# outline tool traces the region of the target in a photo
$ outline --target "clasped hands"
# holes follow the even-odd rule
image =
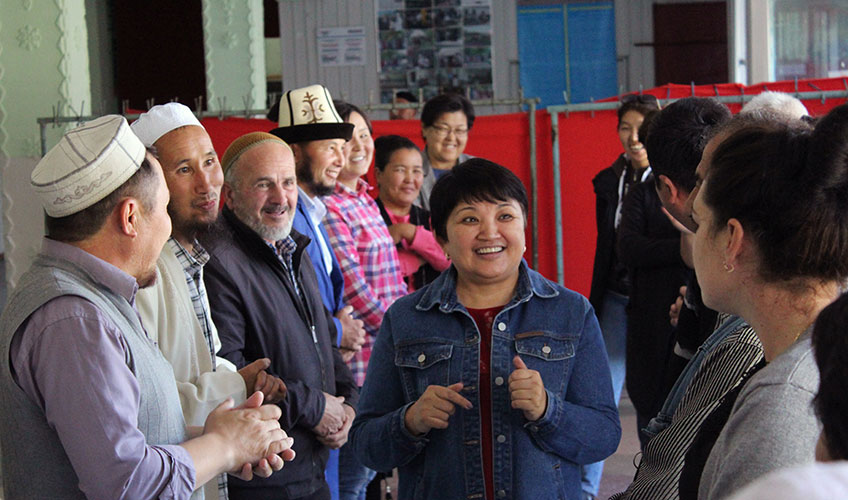
[[[405,424],[408,431],[415,436],[422,435],[433,429],[444,429],[448,427],[449,417],[455,413],[457,405],[467,410],[472,409],[472,404],[460,394],[464,383],[460,382],[447,386],[430,385],[417,401],[409,407],[405,415]],[[517,354],[513,359],[514,370],[510,375],[508,383],[512,408],[522,410],[527,421],[537,421],[547,409],[547,396],[541,376],[538,371],[529,369]]]
[[[325,400],[325,409],[320,421],[313,429],[319,442],[332,449],[338,449],[346,443],[348,438],[348,434],[355,416],[355,411],[350,405],[344,404],[344,398],[339,396],[334,396],[327,393],[323,393]]]
[[[262,392],[256,391],[241,405],[234,408],[233,400],[229,398],[209,414],[203,429],[203,435],[219,440],[215,450],[219,450],[225,456],[228,471],[244,480],[251,480],[253,476],[268,477],[283,467],[285,461],[291,461],[296,457],[292,447],[294,440],[281,429],[279,422],[281,411],[277,405],[263,405],[264,396]]]

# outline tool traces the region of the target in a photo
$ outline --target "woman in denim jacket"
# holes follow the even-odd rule
[[[400,469],[400,499],[444,498],[581,499],[579,465],[602,460],[614,452],[620,439],[620,424],[613,398],[607,359],[595,314],[586,299],[532,272],[524,262],[527,195],[519,179],[507,169],[486,160],[472,158],[440,177],[431,195],[432,224],[438,241],[452,262],[452,267],[429,285],[397,301],[386,313],[372,355],[350,439],[357,455],[366,466],[380,470]]]

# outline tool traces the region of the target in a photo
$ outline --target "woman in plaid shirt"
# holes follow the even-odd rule
[[[345,146],[346,163],[339,174],[338,181],[333,194],[322,199],[328,209],[324,222],[332,247],[339,262],[345,281],[343,302],[354,307],[353,316],[363,321],[366,332],[366,341],[348,362],[357,385],[362,386],[375,338],[380,328],[385,310],[408,291],[402,276],[397,250],[376,203],[368,192],[372,188],[361,177],[368,171],[374,155],[374,142],[371,136],[371,125],[364,113],[353,105],[340,101],[333,102],[342,119],[355,126],[353,136]],[[341,500],[364,498],[364,492],[374,473],[358,463],[349,447],[341,448],[339,468],[339,483]]]

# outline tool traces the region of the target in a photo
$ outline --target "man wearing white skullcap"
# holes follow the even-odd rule
[[[217,330],[212,320],[203,279],[203,268],[210,256],[197,240],[198,233],[205,230],[217,219],[223,172],[209,135],[190,109],[182,104],[173,102],[154,106],[132,123],[131,128],[146,146],[154,148],[170,192],[168,210],[172,223],[171,236],[164,246],[156,265],[159,278],[155,284],[140,291],[137,298],[137,306],[147,332],[173,367],[185,419],[189,425],[202,425],[208,414],[230,396],[239,404],[244,400],[247,391],[262,390],[268,403],[280,399],[285,387],[281,380],[264,372],[271,362],[266,358],[255,360],[237,372],[235,366],[227,360],[216,356],[220,346]],[[217,481],[210,481],[205,488],[207,498],[228,499],[226,475],[220,475]]]
[[[0,432],[5,498],[203,498],[203,491],[195,489],[223,471],[236,471],[248,478],[255,471],[264,477],[282,466],[282,459],[292,459],[291,442],[276,422],[281,413],[274,405],[260,406],[263,396],[257,392],[236,410],[229,400],[210,414],[203,428],[185,426],[171,367],[142,328],[135,306],[136,291],[156,281],[155,263],[171,228],[166,209],[169,196],[160,167],[121,116],[104,116],[67,133],[35,167],[30,181],[46,213],[46,232],[41,251],[8,300],[0,322]]]

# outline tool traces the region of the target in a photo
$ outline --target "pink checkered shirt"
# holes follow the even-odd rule
[[[363,320],[366,333],[366,340],[361,351],[357,352],[348,364],[358,385],[362,386],[375,337],[378,332],[385,312],[393,302],[407,293],[407,287],[403,280],[396,248],[374,200],[367,192],[371,188],[365,181],[360,179],[355,192],[338,182],[335,193],[322,199],[328,209],[324,224],[332,247],[339,262],[345,281],[343,302],[353,307],[353,316]]]

